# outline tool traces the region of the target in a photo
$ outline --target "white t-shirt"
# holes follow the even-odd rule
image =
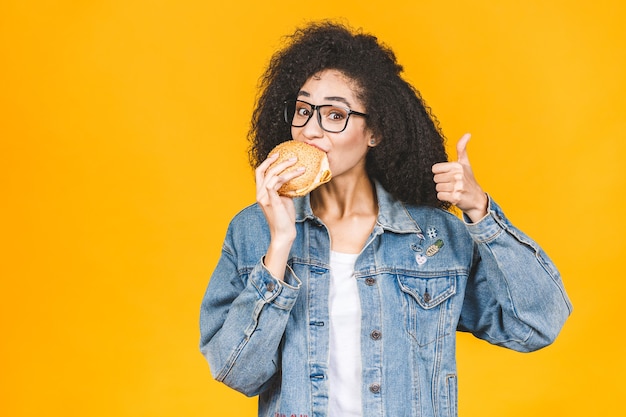
[[[361,343],[360,337],[361,323],[361,308],[356,279],[354,275],[354,267],[358,254],[348,254],[331,251],[330,264],[331,268],[329,300],[330,328],[329,371],[329,417],[362,417],[361,388],[362,384]]]

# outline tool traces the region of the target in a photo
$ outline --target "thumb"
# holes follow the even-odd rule
[[[457,162],[464,164],[469,165],[469,158],[467,154],[467,145],[471,137],[471,133],[466,133],[461,137],[457,143],[456,147],[457,153]]]

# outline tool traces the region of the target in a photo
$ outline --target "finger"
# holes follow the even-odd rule
[[[440,166],[433,166],[434,182],[454,181],[460,179],[459,175],[463,175],[463,166],[458,162],[448,162],[450,163],[436,164]]]
[[[260,168],[262,167],[266,168],[278,158],[279,154],[279,152],[275,152],[267,157],[259,166],[258,168]]]
[[[281,185],[301,175],[306,171],[306,167],[298,167],[298,168],[282,173],[279,177],[281,181]]]
[[[284,184],[286,184],[295,178],[300,176],[305,172],[306,168],[304,167],[298,167],[298,168],[290,171],[279,176],[280,179],[277,190],[281,188]]]
[[[301,175],[306,171],[305,167],[298,167],[297,169],[291,170],[287,172],[284,172],[279,175],[266,177],[267,180],[264,186],[269,196],[276,194],[278,191],[284,184]]]
[[[454,191],[450,192],[451,191],[444,191],[442,192],[438,192],[437,195],[437,199],[441,201],[447,202],[455,205],[460,202],[460,197],[458,192]]]
[[[436,186],[436,191],[439,192],[451,192],[455,191],[455,188],[454,184],[449,182],[444,182],[446,183],[437,183]]]
[[[261,182],[265,172],[270,165],[278,158],[279,154],[280,153],[276,152],[271,155],[269,155],[267,159],[262,162],[255,170],[255,175],[257,183]]]
[[[440,162],[442,163],[437,163],[432,166],[432,172],[435,174],[442,174],[451,171],[453,165],[449,162]]]
[[[288,168],[296,164],[296,163],[298,159],[294,156],[272,166],[267,170],[267,174],[270,175],[278,175],[284,171]]]
[[[279,175],[288,168],[293,165],[297,162],[297,157],[293,157],[272,166],[271,164],[276,161],[274,158],[266,160],[257,168],[256,173],[256,177],[257,183],[262,183],[266,179],[275,176]],[[264,165],[266,161],[269,162],[268,165]]]
[[[448,170],[447,172],[439,173],[435,174],[433,177],[434,182],[438,184],[441,183],[449,182],[453,181],[453,177]]]
[[[467,133],[461,137],[457,143],[456,147],[457,153],[457,161],[466,165],[469,165],[469,158],[467,154],[467,145],[471,137],[471,134]]]

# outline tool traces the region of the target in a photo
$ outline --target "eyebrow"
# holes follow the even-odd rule
[[[326,101],[337,101],[343,103],[350,108],[351,104],[345,98],[337,96],[330,96],[328,97],[324,97],[325,102]],[[302,96],[306,97],[310,97],[309,93],[305,91],[300,91],[299,90],[298,97]]]

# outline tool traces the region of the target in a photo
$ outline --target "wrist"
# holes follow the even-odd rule
[[[477,222],[484,218],[488,213],[488,205],[489,201],[486,193],[481,192],[480,196],[476,205],[472,208],[464,211],[464,213],[469,220],[473,223]]]
[[[277,241],[273,239],[270,244],[264,258],[264,263],[266,268],[274,278],[283,281],[291,246],[294,241]]]

